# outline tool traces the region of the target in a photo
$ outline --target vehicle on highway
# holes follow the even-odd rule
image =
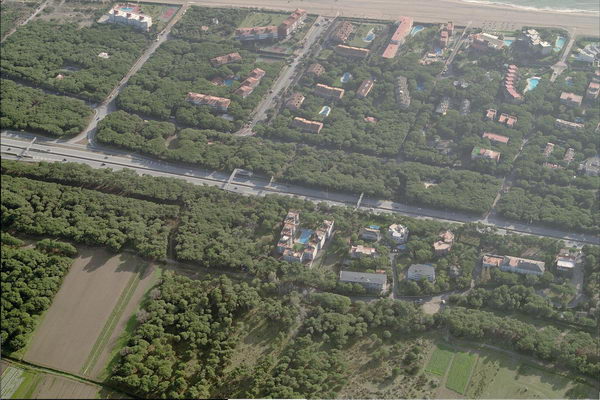
[[[62,161],[65,162],[68,160],[65,158],[64,157]]]

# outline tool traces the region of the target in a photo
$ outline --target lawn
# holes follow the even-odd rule
[[[451,350],[439,346],[435,348],[425,369],[425,371],[441,376],[444,376],[449,365],[455,353]]]
[[[290,14],[280,13],[254,12],[252,13],[248,14],[238,27],[242,28],[274,25],[276,26],[282,23]]]
[[[465,394],[473,368],[477,360],[477,354],[460,352],[455,355],[446,382],[446,387],[460,394]]]
[[[348,42],[349,46],[368,48],[372,44],[375,39],[370,42],[366,42],[362,39],[368,34],[371,29],[373,29],[375,34],[375,38],[377,38],[379,34],[378,31],[381,32],[383,26],[379,24],[359,24],[356,28],[352,35],[354,35],[352,40]]]

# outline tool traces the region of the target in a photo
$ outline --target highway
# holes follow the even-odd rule
[[[129,168],[140,174],[184,179],[191,184],[216,186],[232,192],[248,195],[264,196],[268,194],[291,196],[315,202],[325,202],[334,206],[356,205],[358,195],[330,192],[326,190],[274,182],[254,176],[250,178],[236,178],[228,185],[229,174],[222,172],[205,170],[189,166],[160,161],[139,155],[129,155],[125,152],[106,149],[98,147],[48,141],[39,138],[24,157],[18,157],[30,144],[31,140],[23,139],[14,134],[4,131],[0,141],[0,147],[3,158],[28,161],[73,162],[86,164],[94,168],[110,168],[114,170]],[[499,233],[511,232],[562,239],[568,242],[567,245],[600,244],[600,240],[597,235],[567,232],[556,229],[507,221],[496,216],[490,216],[486,222],[477,217],[449,211],[438,210],[408,205],[387,200],[373,199],[364,197],[360,209],[377,213],[390,212],[415,218],[434,219],[439,221],[460,223],[477,222],[499,229]]]

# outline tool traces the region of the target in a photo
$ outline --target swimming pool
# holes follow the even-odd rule
[[[514,41],[515,40],[508,39],[506,39],[503,41],[506,46],[509,47],[511,46]]]
[[[365,36],[362,40],[363,40],[363,42],[369,43],[373,41],[376,35],[374,33],[372,28]]]
[[[411,36],[417,35],[416,34],[424,29],[424,27],[420,25],[416,25],[418,26],[413,27],[410,33]]]
[[[309,229],[305,229],[301,230],[300,236],[298,240],[299,243],[306,244],[309,240],[313,233],[313,231]]]
[[[352,76],[349,72],[345,72],[341,78],[340,79],[341,82],[343,83],[347,83],[352,77]]]
[[[554,52],[559,52],[562,48],[566,42],[566,38],[561,36],[558,36],[555,42]]]
[[[234,81],[234,79],[227,79],[223,81],[223,84],[228,87],[230,87]]]
[[[132,7],[121,7],[120,10],[126,12],[130,12],[134,10],[134,8]]]
[[[436,55],[441,55],[443,52],[444,51],[440,48],[435,48],[434,51]]]
[[[536,88],[541,78],[537,77],[532,77],[527,79],[527,86],[524,91],[525,92],[532,90]]]
[[[322,115],[326,117],[330,114],[331,108],[328,106],[323,106],[319,113],[319,115]]]
[[[416,83],[416,87],[417,91],[423,91],[425,89],[424,84],[422,81],[417,81]]]

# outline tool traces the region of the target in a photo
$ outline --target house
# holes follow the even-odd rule
[[[584,128],[584,124],[580,123],[577,123],[560,119],[557,118],[555,122],[555,127],[563,129],[575,130],[579,130]]]
[[[378,241],[380,238],[380,227],[375,225],[371,225],[371,226],[363,228],[361,230],[359,237],[364,240],[369,240]]]
[[[471,158],[472,160],[479,159],[483,159],[492,160],[496,162],[498,162],[500,158],[501,153],[499,152],[488,149],[482,148],[478,146],[474,146],[474,147],[471,154]]]
[[[517,122],[517,117],[515,116],[509,115],[505,113],[502,113],[499,118],[497,122],[504,124],[509,127],[512,128]]]
[[[243,60],[242,59],[241,55],[237,52],[233,52],[235,53],[231,53],[224,55],[212,58],[210,61],[214,68],[215,67],[219,67],[219,66],[239,61]]]
[[[444,97],[438,105],[435,111],[440,114],[445,115],[447,112],[450,106],[450,98],[448,97]]]
[[[560,103],[570,107],[578,107],[581,105],[583,98],[582,96],[577,95],[573,93],[566,92],[562,92],[560,96]]]
[[[364,121],[370,123],[376,123],[378,121],[375,117],[369,116],[363,118]]]
[[[389,226],[387,233],[387,237],[391,240],[397,244],[403,244],[407,242],[409,236],[409,232],[408,228],[400,224],[393,224]]]
[[[431,282],[435,282],[435,270],[432,265],[422,264],[413,264],[408,268],[406,276],[408,280],[412,280],[417,281],[424,279],[426,279]]]
[[[374,81],[369,79],[365,79],[361,84],[357,90],[356,95],[356,96],[360,98],[364,98],[368,95],[372,88],[374,84]]]
[[[309,268],[319,252],[323,247],[327,239],[331,237],[333,229],[334,221],[324,220],[322,225],[315,231],[307,229],[299,230],[299,212],[290,210],[285,218],[279,241],[276,248],[277,253],[281,254],[284,260],[290,262],[296,262],[305,263]]]
[[[295,127],[307,132],[318,134],[323,127],[323,123],[316,121],[309,120],[299,117],[294,117],[292,125]]]
[[[558,271],[569,273],[573,273],[572,272],[577,264],[580,253],[579,251],[572,252],[567,249],[561,249],[558,254],[556,258],[556,266]]]
[[[538,31],[534,29],[528,29],[523,31],[519,40],[524,41],[527,45],[529,49],[533,51],[542,55],[547,55],[551,53],[553,46],[548,42],[542,40],[540,36]]]
[[[314,63],[310,65],[307,70],[307,73],[310,74],[317,76],[321,76],[325,71],[323,66],[322,65],[317,63]]]
[[[398,76],[396,83],[396,100],[401,109],[407,109],[410,105],[411,100],[410,93],[408,89],[408,85],[407,78],[403,76]]]
[[[486,111],[486,117],[484,117],[488,120],[492,120],[491,121],[495,120],[497,113],[498,112],[494,109],[489,109],[487,110]]]
[[[279,25],[277,29],[278,33],[278,37],[282,40],[291,34],[297,29],[307,16],[307,12],[301,9],[297,9],[289,16]]]
[[[449,33],[445,30],[441,30],[440,35],[438,41],[438,43],[441,48],[445,48],[448,44],[449,40]]]
[[[565,162],[569,163],[573,160],[575,153],[574,149],[572,148],[568,148],[565,153],[563,159]]]
[[[339,44],[333,49],[337,54],[345,56],[360,58],[364,58],[369,55],[370,51],[369,49],[349,46]]]
[[[579,170],[584,172],[583,173],[588,176],[600,176],[600,156],[595,156],[587,159],[579,165]]]
[[[462,116],[467,115],[470,113],[471,104],[470,100],[466,99],[464,99],[461,104],[460,108],[460,112]]]
[[[349,253],[350,258],[354,258],[354,259],[358,258],[367,257],[372,257],[376,256],[376,249],[374,248],[368,247],[361,245],[355,245],[357,246],[352,246]]]
[[[110,55],[106,52],[100,52],[98,55],[99,58],[108,59],[110,58]]]
[[[232,100],[228,99],[214,96],[192,92],[188,92],[186,97],[186,101],[190,102],[196,105],[206,105],[210,107],[215,110],[222,112],[226,112]]]
[[[339,24],[337,28],[331,36],[331,40],[338,43],[345,43],[348,39],[351,34],[354,30],[354,25],[348,21],[344,21]]]
[[[598,98],[600,91],[600,83],[596,82],[590,82],[586,91],[586,96],[585,96],[587,100],[594,100]]]
[[[296,111],[296,110],[300,109],[305,99],[305,96],[298,92],[295,92],[287,99],[286,104],[286,108]]]
[[[543,154],[546,158],[547,157],[553,152],[555,144],[548,142],[544,150]]]
[[[445,231],[439,234],[440,240],[435,242],[433,245],[435,254],[438,256],[447,254],[450,250],[453,244],[454,236],[453,232],[449,231]]]
[[[496,134],[495,133],[485,132],[481,137],[486,138],[492,141],[504,144],[506,144],[510,141],[508,137]]]
[[[504,256],[503,262],[500,266],[500,270],[507,272],[511,272],[523,274],[542,275],[545,271],[545,262],[516,257],[508,256]]]
[[[259,68],[255,68],[255,69],[251,71],[249,75],[241,84],[239,88],[234,91],[234,94],[241,96],[243,98],[245,98],[252,93],[255,88],[259,85],[261,80],[265,76],[265,71]]]
[[[349,283],[354,283],[359,284],[369,291],[375,291],[379,293],[384,293],[387,289],[387,275],[384,273],[366,273],[350,271],[340,270],[339,280],[340,282]]]
[[[139,13],[128,12],[121,10],[127,5],[119,4],[110,9],[108,13],[108,22],[127,25],[131,25],[138,29],[148,31],[152,25],[152,17]]]
[[[340,88],[331,87],[323,84],[317,84],[315,90],[315,94],[321,97],[331,99],[340,99],[343,97],[345,90]]]
[[[545,168],[552,169],[563,169],[565,168],[559,165],[554,163],[545,162],[541,165]]]
[[[279,38],[278,29],[276,26],[264,26],[260,27],[238,28],[235,31],[234,36],[236,40],[245,41],[277,40]]]
[[[499,37],[486,33],[479,33],[471,36],[471,48],[476,50],[485,51],[490,49],[497,50],[504,48],[505,44],[503,40],[498,38]]]

